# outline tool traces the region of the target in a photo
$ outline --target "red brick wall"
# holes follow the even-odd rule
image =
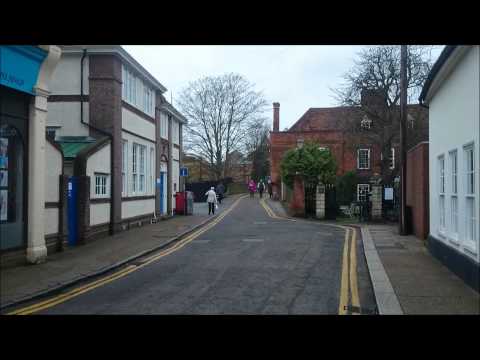
[[[429,232],[429,159],[429,152],[428,142],[422,142],[407,152],[407,206],[412,207],[413,232],[419,239],[427,239]]]

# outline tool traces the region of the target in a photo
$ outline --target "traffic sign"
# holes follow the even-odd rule
[[[180,168],[180,176],[185,177],[189,176],[188,175],[188,169],[187,167],[184,167]]]

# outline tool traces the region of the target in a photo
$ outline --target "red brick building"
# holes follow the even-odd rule
[[[280,164],[284,153],[288,150],[299,146],[305,141],[315,141],[332,152],[337,162],[337,175],[341,176],[348,171],[355,171],[359,181],[357,185],[357,200],[360,189],[369,189],[369,179],[374,175],[381,173],[381,152],[379,144],[373,143],[357,138],[358,142],[348,138],[341,124],[346,119],[361,122],[365,120],[365,113],[360,106],[346,106],[327,108],[310,108],[288,131],[279,131],[280,125],[280,103],[273,103],[273,129],[270,133],[270,149],[271,175],[275,193],[284,200],[282,189],[280,170]],[[413,146],[422,141],[428,141],[428,119],[426,110],[417,105],[409,105],[408,143],[409,147]],[[393,140],[393,144],[391,163],[394,168],[399,166],[398,136]]]

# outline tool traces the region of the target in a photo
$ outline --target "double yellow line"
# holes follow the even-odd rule
[[[243,196],[238,199],[226,210],[214,220],[203,227],[184,238],[170,247],[142,260],[139,265],[130,265],[125,268],[114,273],[85,285],[76,288],[68,292],[56,296],[44,301],[25,307],[16,310],[7,314],[8,315],[26,315],[41,311],[67,301],[73,298],[125,276],[149,264],[182,248],[196,238],[216,225],[232,211],[245,196]]]
[[[273,211],[266,203],[264,199],[261,199],[260,201],[260,205],[263,207],[269,216],[270,217],[276,219],[291,221],[295,222],[296,220],[281,216],[276,215]]]
[[[337,312],[341,315],[349,314],[346,308],[350,302],[352,306],[360,308],[360,305],[358,289],[357,268],[356,243],[356,229],[352,227],[341,226],[332,224],[323,224],[325,225],[340,228],[345,230],[345,236],[342,261],[341,287],[339,308]],[[270,217],[275,219],[279,219],[292,221],[296,221],[296,220],[276,215],[270,207],[266,204],[265,200],[261,199],[260,203]]]
[[[345,315],[349,313],[346,308],[348,305],[350,300],[351,305],[360,309],[360,305],[358,289],[357,268],[356,245],[356,229],[351,227],[345,227],[346,231],[344,244],[342,264],[341,289],[340,296],[339,309],[338,311],[340,315]]]

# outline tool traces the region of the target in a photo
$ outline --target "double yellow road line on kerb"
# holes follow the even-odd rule
[[[354,307],[360,308],[359,294],[358,290],[357,269],[356,244],[356,229],[352,227],[329,224],[323,224],[325,225],[345,229],[345,236],[342,261],[341,286],[340,299],[338,313],[341,315],[347,315],[348,311],[346,307],[350,304]],[[296,220],[276,215],[270,207],[266,204],[265,200],[261,199],[260,203],[270,217],[276,219],[295,221]],[[357,313],[351,313],[355,315]]]
[[[129,265],[125,268],[100,279],[79,287],[67,292],[29,306],[21,308],[7,314],[8,315],[29,315],[52,307],[69,300],[94,289],[107,284],[113,281],[123,277],[146,266],[151,263],[160,259],[182,248],[196,238],[216,225],[232,211],[245,196],[241,196],[229,208],[219,215],[216,219],[177,242],[174,245],[151,256],[140,260],[139,265]]]

